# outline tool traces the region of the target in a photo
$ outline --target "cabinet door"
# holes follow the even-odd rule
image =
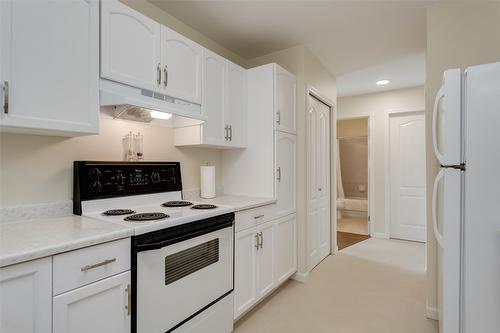
[[[296,236],[296,214],[291,214],[275,221],[275,270],[276,284],[280,284],[290,277],[297,269],[297,259]]]
[[[204,66],[205,74],[204,83],[203,110],[204,114],[208,116],[208,120],[203,125],[203,143],[221,145],[225,144],[226,135],[224,121],[225,88],[226,86],[226,60],[213,52],[205,50],[205,62]]]
[[[170,96],[186,100],[187,101],[201,104],[202,96],[202,80],[203,48],[196,43],[166,27],[162,25],[161,30],[162,60],[162,69],[163,73],[162,82],[163,92]]]
[[[0,332],[5,333],[51,333],[52,309],[52,258],[45,258],[11,266],[0,268]]]
[[[130,332],[130,291],[130,273],[129,271],[94,283],[54,297],[53,304],[53,313],[54,333],[84,333],[91,332],[124,333]]]
[[[256,261],[257,231],[255,227],[235,233],[235,269],[234,292],[234,318],[238,317],[252,306],[256,301]]]
[[[292,133],[296,133],[296,79],[294,75],[278,66],[277,65],[276,74],[276,114],[277,130],[286,131]]]
[[[116,0],[101,1],[101,77],[136,87],[151,90],[161,90],[161,25],[147,17]]]
[[[269,293],[275,287],[274,278],[274,230],[273,226],[274,222],[270,221],[257,227],[257,231],[260,239],[260,246],[257,252],[257,294],[259,299]]]
[[[284,216],[296,212],[296,135],[286,133],[278,131],[276,135],[276,200],[277,198],[276,208],[278,216]]]
[[[246,70],[239,66],[228,61],[227,62],[227,80],[225,117],[225,122],[229,127],[228,134],[229,136],[228,145],[238,147],[245,147],[247,140],[247,125],[246,94]]]
[[[1,108],[0,125],[12,131],[26,131],[64,135],[92,134],[98,132],[99,102],[99,2],[82,0],[60,1],[9,1],[0,1],[1,67],[0,85],[4,88],[0,91],[4,101],[3,105],[8,104],[8,109]]]

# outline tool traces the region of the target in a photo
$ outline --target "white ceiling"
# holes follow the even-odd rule
[[[338,89],[340,95],[347,95],[377,91],[381,89],[373,83],[381,77],[392,79],[392,83],[382,89],[392,89],[423,84],[425,72],[423,57],[426,45],[426,28],[425,9],[429,2],[419,1],[242,1],[237,0],[231,1],[193,1],[149,0],[156,5],[220,44],[245,58],[249,59],[297,45],[304,44],[315,54],[331,73],[338,77]]]

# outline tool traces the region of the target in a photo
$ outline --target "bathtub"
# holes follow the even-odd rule
[[[368,200],[365,198],[337,198],[337,218],[347,217],[360,218],[366,218],[368,215]]]

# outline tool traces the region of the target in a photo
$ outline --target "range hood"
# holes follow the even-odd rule
[[[200,124],[207,120],[206,116],[202,114],[202,110],[201,105],[148,90],[133,87],[104,79],[100,79],[100,107],[112,107],[100,109],[114,118],[146,122],[156,121],[158,119],[167,126],[172,127],[185,127]]]

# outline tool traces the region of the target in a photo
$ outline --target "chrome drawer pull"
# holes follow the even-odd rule
[[[262,214],[254,216],[254,219],[258,219],[264,217],[264,214]]]
[[[92,269],[102,266],[107,265],[116,261],[118,259],[114,258],[111,258],[113,259],[107,259],[99,263],[91,265],[87,265],[81,268],[81,271],[84,272],[85,272]]]
[[[127,305],[125,307],[127,311],[127,315],[131,315],[131,307],[132,299],[131,292],[131,286],[132,285],[128,284],[126,289],[125,291],[127,294]]]

